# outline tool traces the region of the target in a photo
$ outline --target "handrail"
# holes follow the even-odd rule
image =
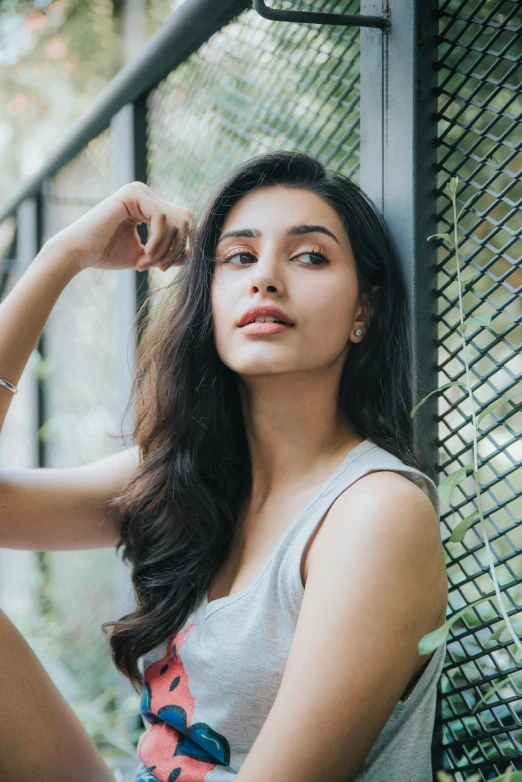
[[[264,18],[275,21],[298,23],[317,24],[321,24],[377,28],[387,32],[391,24],[389,14],[384,16],[362,15],[351,15],[340,13],[316,12],[311,12],[288,10],[279,10],[267,6],[264,0],[253,0],[253,5],[258,14]]]

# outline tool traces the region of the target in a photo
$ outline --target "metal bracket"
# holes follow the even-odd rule
[[[370,27],[379,28],[387,32],[391,24],[388,16],[374,16],[350,15],[335,13],[312,12],[296,11],[289,11],[274,9],[267,6],[264,0],[253,0],[253,6],[259,15],[269,20],[294,22],[298,23],[327,24],[349,26]]]

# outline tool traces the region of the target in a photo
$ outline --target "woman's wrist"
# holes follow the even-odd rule
[[[74,251],[74,249],[66,245],[58,235],[47,240],[36,257],[33,263],[44,264],[53,268],[58,280],[66,284],[82,270],[87,267],[81,263],[79,254]]]

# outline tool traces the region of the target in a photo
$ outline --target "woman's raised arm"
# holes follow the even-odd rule
[[[138,447],[134,446],[84,466],[68,468],[0,469],[0,548],[9,548],[40,551],[51,551],[111,547],[115,547],[120,537],[120,519],[116,508],[108,502],[121,491],[137,467],[139,462]]]
[[[0,378],[16,386],[57,299],[73,277],[88,267],[107,269],[144,269],[155,265],[165,271],[170,265],[184,263],[195,223],[190,211],[159,198],[148,186],[140,182],[134,182],[121,188],[46,242],[40,252],[0,305]],[[115,545],[119,538],[119,521],[116,510],[107,503],[125,484],[138,464],[138,452],[136,446],[82,467],[14,469],[0,470],[0,548],[18,548],[40,550],[91,548]],[[0,383],[0,435],[13,395],[11,390]],[[150,224],[150,235],[145,246],[141,244],[137,226],[144,222]]]
[[[70,280],[83,269],[90,267],[109,269],[145,269],[155,265],[165,270],[171,265],[184,263],[194,223],[191,211],[160,199],[145,183],[135,182],[121,188],[98,204],[83,216],[48,240],[12,290],[0,305],[0,378],[16,386],[57,299]],[[12,391],[0,384],[0,432],[12,398]],[[141,244],[137,225],[150,222],[151,232],[145,247]]]

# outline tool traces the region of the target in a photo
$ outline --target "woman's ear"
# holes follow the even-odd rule
[[[352,335],[356,330],[360,330],[361,333],[356,334],[356,341],[359,342],[364,338],[367,332],[374,313],[373,300],[373,293],[380,287],[377,285],[373,285],[371,292],[362,295],[362,302],[352,325],[352,332],[349,337],[349,341],[352,341]]]
[[[366,333],[368,329],[374,313],[373,299],[373,295],[376,290],[379,289],[379,285],[374,285],[370,293],[364,294],[363,299],[363,313],[362,318],[364,322],[363,327]]]

